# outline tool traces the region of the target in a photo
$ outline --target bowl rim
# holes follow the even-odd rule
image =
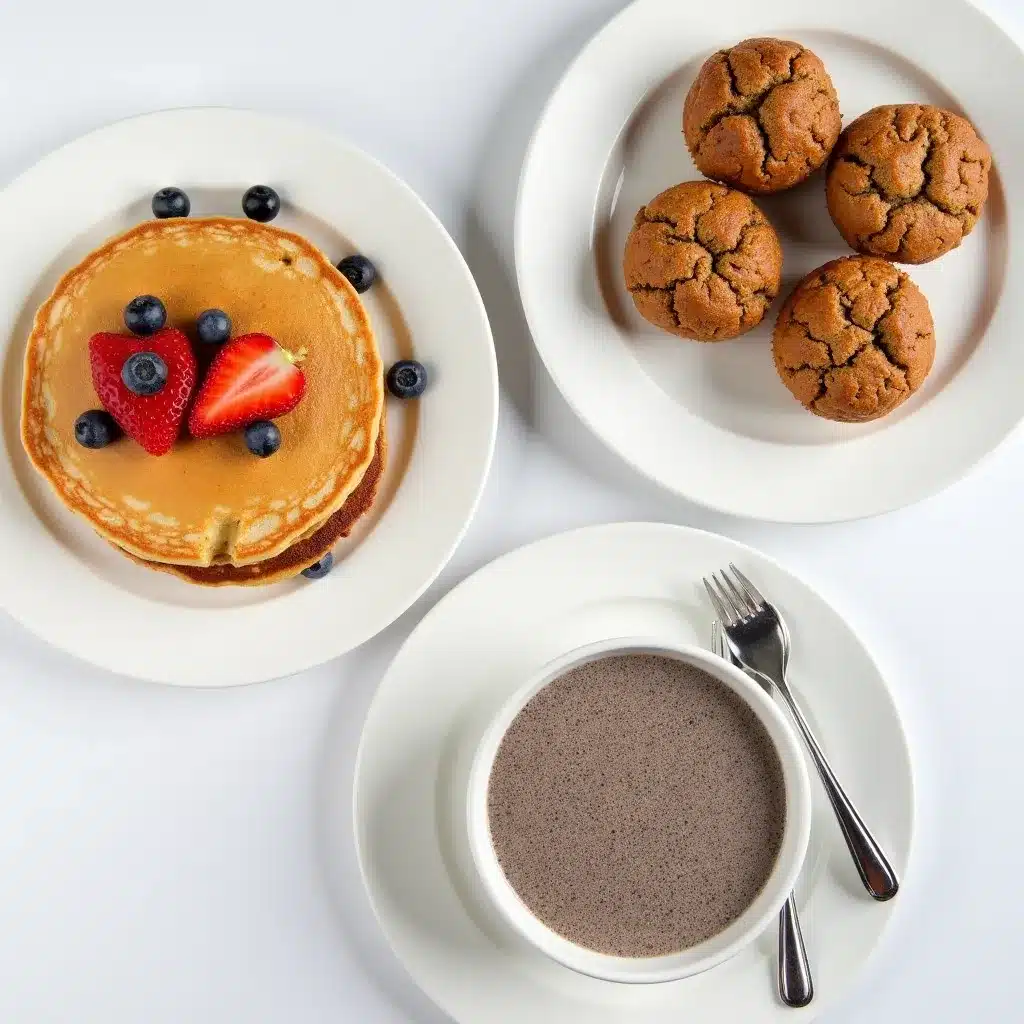
[[[810,781],[800,740],[780,707],[766,691],[740,669],[699,646],[648,636],[610,637],[577,647],[547,662],[501,704],[484,729],[472,759],[468,781],[466,819],[472,863],[477,876],[495,909],[520,937],[547,956],[578,973],[612,982],[644,984],[674,981],[706,971],[732,957],[756,939],[781,910],[801,870],[809,842],[812,810]],[[650,654],[687,662],[715,677],[739,696],[754,712],[770,737],[782,765],[786,804],[783,839],[771,874],[751,904],[723,930],[701,943],[678,952],[655,957],[639,958],[608,955],[579,946],[553,931],[533,915],[504,874],[491,841],[487,805],[490,774],[500,745],[515,716],[540,690],[570,670],[606,657],[629,654]]]

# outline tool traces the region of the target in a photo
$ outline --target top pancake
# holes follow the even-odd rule
[[[300,236],[250,220],[212,218],[151,220],[111,240],[66,274],[37,314],[26,352],[22,436],[30,458],[68,506],[88,519],[100,534],[141,559],[182,565],[249,564],[277,556],[337,511],[361,480],[374,455],[384,401],[382,364],[368,319],[354,289],[321,252]],[[277,420],[283,442],[276,455],[262,460],[248,452],[241,432],[198,441],[183,435],[169,454],[154,458],[127,437],[99,451],[82,448],[74,439],[74,421],[82,411],[100,406],[91,381],[87,341],[96,331],[123,331],[123,306],[140,293],[157,295],[167,308],[167,324],[195,338],[195,320],[205,308],[223,308],[232,319],[233,335],[266,332],[292,353],[305,349],[306,394],[295,410]],[[202,371],[205,346],[195,343]]]

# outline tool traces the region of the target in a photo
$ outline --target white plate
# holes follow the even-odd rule
[[[813,590],[763,555],[724,538],[671,525],[628,523],[594,527],[549,538],[504,556],[463,582],[438,603],[406,641],[381,684],[362,733],[354,790],[355,829],[361,869],[375,913],[397,955],[426,994],[460,1024],[520,1024],[524,1021],[556,1021],[560,1024],[712,1024],[792,1020],[793,1012],[773,998],[776,933],[771,927],[753,947],[704,975],[667,985],[623,986],[584,977],[553,963],[517,938],[491,913],[472,872],[464,827],[466,778],[477,732],[492,711],[538,668],[566,650],[615,634],[657,636],[677,643],[708,643],[712,612],[699,584],[701,576],[733,560],[781,607],[793,631],[792,678],[838,774],[905,881],[914,817],[912,767],[896,707],[876,664],[847,625]],[[902,899],[876,904],[864,891],[818,785],[811,846],[796,892],[815,978],[816,998],[803,1020],[830,1004],[852,983]]]
[[[474,513],[489,467],[496,427],[497,385],[495,357],[486,314],[469,269],[439,222],[411,190],[375,160],[315,128],[256,113],[209,108],[163,112],[120,122],[79,139],[45,158],[0,194],[0,217],[9,243],[0,259],[0,377],[6,458],[0,461],[0,607],[54,645],[114,672],[176,684],[220,687],[295,673],[339,655],[368,639],[398,617],[433,580],[449,558]],[[388,402],[389,466],[378,502],[328,578],[266,587],[209,590],[133,565],[62,506],[27,461],[20,442],[19,425],[23,351],[34,313],[62,273],[105,237],[150,217],[149,200],[156,189],[171,182],[187,189],[195,214],[240,214],[241,193],[252,183],[278,187],[286,206],[276,223],[298,231],[336,258],[360,250],[376,262],[382,281],[364,296],[386,363],[413,354],[432,371],[431,388],[418,403]]]
[[[538,350],[566,400],[597,435],[637,470],[686,498],[732,514],[790,522],[835,521],[881,513],[922,499],[956,480],[1001,442],[1024,416],[1023,318],[1018,303],[1000,300],[1004,282],[1021,278],[1024,234],[1008,228],[1024,215],[1024,122],[1005,96],[1024,94],[1024,57],[987,17],[963,0],[862,0],[848,4],[787,0],[697,4],[666,0],[637,0],[590,40],[557,87],[541,118],[524,163],[516,219],[516,265],[524,307]],[[846,122],[880,103],[925,102],[965,111],[992,148],[996,167],[984,217],[960,249],[927,266],[906,268],[927,295],[934,315],[938,346],[935,366],[923,390],[886,419],[865,425],[832,424],[805,412],[776,377],[768,344],[777,306],[757,330],[737,341],[706,346],[679,340],[645,323],[636,313],[622,281],[621,258],[635,211],[665,187],[699,176],[680,134],[683,98],[701,62],[716,49],[758,34],[795,38],[819,53],[831,73]],[[784,241],[783,296],[811,268],[850,251],[828,218],[821,173],[800,188],[758,200]]]

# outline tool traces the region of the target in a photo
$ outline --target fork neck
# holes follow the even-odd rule
[[[756,643],[744,646],[740,660],[744,667],[767,677],[777,685],[785,685],[785,663],[783,653],[777,644],[771,643]]]

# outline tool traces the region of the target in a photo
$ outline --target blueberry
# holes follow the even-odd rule
[[[105,447],[120,437],[122,432],[109,413],[103,410],[90,410],[80,415],[76,420],[74,429],[76,441],[84,447],[91,449],[99,449]]]
[[[243,211],[248,218],[261,222],[268,222],[274,219],[280,211],[280,198],[278,194],[273,188],[263,185],[254,185],[245,192],[242,202]]]
[[[190,200],[184,191],[176,187],[165,187],[156,192],[152,199],[152,211],[155,217],[162,219],[176,217],[188,217],[191,208]]]
[[[251,453],[262,458],[265,458],[277,452],[281,443],[281,435],[277,426],[272,422],[265,420],[257,420],[246,427],[244,432],[246,445]]]
[[[227,341],[230,336],[232,327],[230,319],[226,313],[219,309],[208,309],[201,313],[197,319],[196,326],[199,340],[206,344],[219,344]]]
[[[349,281],[357,292],[361,294],[368,290],[375,281],[378,274],[373,263],[363,255],[353,255],[343,259],[337,264],[337,268]]]
[[[159,393],[166,385],[168,377],[168,369],[166,363],[158,354],[151,352],[138,352],[130,356],[122,366],[121,377],[126,387],[135,394],[142,396],[149,396]]]
[[[308,579],[317,580],[326,576],[332,570],[334,563],[334,558],[332,553],[328,552],[317,562],[302,571],[302,575]]]
[[[132,333],[142,336],[147,336],[155,333],[163,328],[166,323],[166,310],[162,302],[153,295],[142,295],[135,298],[126,306],[123,315],[125,324]]]
[[[388,372],[386,379],[387,387],[395,397],[402,399],[410,399],[419,397],[425,391],[427,384],[427,375],[425,367],[417,361],[411,360],[402,360],[395,363]]]

